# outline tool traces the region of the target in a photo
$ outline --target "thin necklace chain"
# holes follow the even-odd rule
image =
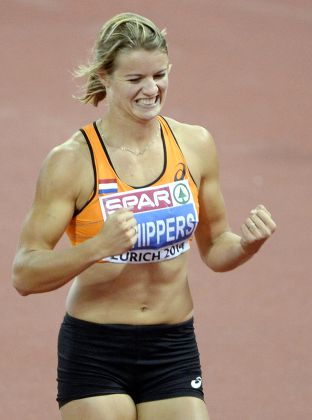
[[[137,152],[123,145],[118,147],[110,144],[107,142],[101,127],[102,120],[100,120],[97,125],[99,130],[99,132],[104,143],[108,146],[112,148],[119,149],[130,153],[136,156],[140,156],[144,154],[150,147],[153,142],[154,142],[154,138],[151,139],[145,146],[142,150]]]

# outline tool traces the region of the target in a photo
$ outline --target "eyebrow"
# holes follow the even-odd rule
[[[143,76],[143,74],[139,74],[129,73],[131,74],[127,74],[123,77],[139,77]],[[158,71],[153,74],[157,74],[167,71],[169,66],[164,69]]]

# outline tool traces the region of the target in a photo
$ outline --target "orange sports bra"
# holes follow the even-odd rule
[[[143,187],[135,188],[123,182],[115,171],[104,143],[95,122],[84,127],[81,131],[89,147],[93,165],[95,184],[93,194],[83,208],[74,215],[66,231],[72,244],[75,245],[95,236],[103,226],[107,217],[116,210],[123,207],[132,207],[137,222],[138,236],[137,242],[131,250],[120,255],[111,256],[98,262],[125,263],[147,263],[158,262],[174,258],[190,249],[190,241],[198,223],[199,212],[198,189],[190,173],[181,150],[167,122],[163,117],[159,116],[164,153],[164,165],[161,175],[153,182]]]

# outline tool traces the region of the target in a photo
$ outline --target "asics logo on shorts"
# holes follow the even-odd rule
[[[191,381],[191,386],[196,389],[200,388],[202,384],[202,379],[199,375],[197,378]]]

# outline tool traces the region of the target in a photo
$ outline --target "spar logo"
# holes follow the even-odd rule
[[[155,187],[139,190],[135,190],[124,193],[114,194],[100,198],[101,205],[104,216],[106,217],[115,211],[121,208],[133,207],[133,213],[139,213],[167,208],[173,206],[173,204],[169,186],[162,186],[160,187]]]
[[[173,191],[173,195],[176,202],[180,204],[185,204],[189,202],[191,197],[190,192],[186,185],[183,183],[179,183],[174,187]]]

